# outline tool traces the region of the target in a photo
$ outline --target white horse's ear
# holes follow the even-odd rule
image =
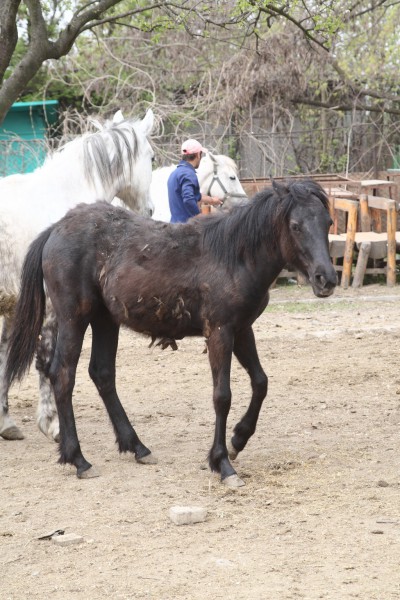
[[[104,127],[103,126],[98,120],[93,118],[89,118],[89,123],[91,123],[97,130],[102,131],[103,131]]]
[[[152,110],[153,109],[148,109],[145,116],[142,121],[142,126],[145,133],[145,135],[150,135],[154,125],[154,114]]]
[[[121,110],[118,110],[114,115],[112,120],[113,124],[118,124],[124,121],[125,120],[124,118]]]

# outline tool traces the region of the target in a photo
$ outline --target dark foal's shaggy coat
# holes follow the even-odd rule
[[[255,430],[260,409],[267,392],[267,377],[259,363],[252,327],[253,323],[268,304],[268,288],[288,262],[309,277],[314,293],[322,297],[331,295],[336,283],[336,275],[328,253],[328,231],[331,223],[326,196],[321,187],[311,181],[286,185],[276,185],[257,194],[248,205],[237,208],[227,215],[218,215],[194,219],[188,223],[173,225],[153,221],[103,203],[79,206],[39,236],[30,249],[25,262],[21,291],[7,365],[8,382],[23,375],[32,359],[44,314],[43,278],[54,307],[59,327],[57,343],[49,374],[54,389],[60,421],[60,462],[74,464],[80,477],[90,476],[91,466],[81,454],[72,411],[72,393],[77,365],[86,328],[90,325],[93,333],[92,350],[89,372],[105,404],[114,427],[120,451],[132,451],[139,462],[151,462],[151,452],[141,442],[128,420],[115,390],[115,362],[120,324],[160,341],[164,347],[186,336],[202,336],[206,337],[213,380],[213,398],[216,415],[215,435],[209,456],[210,467],[221,474],[221,480],[231,486],[243,485],[229,461],[242,450]],[[248,410],[235,428],[228,453],[226,441],[226,422],[231,403],[230,372],[232,352],[247,371],[251,379],[252,395]]]

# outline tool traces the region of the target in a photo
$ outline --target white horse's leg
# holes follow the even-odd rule
[[[11,321],[10,317],[4,317],[3,322],[3,326],[0,341],[0,436],[8,440],[19,440],[24,438],[22,431],[17,426],[9,414],[8,403],[8,387],[4,380],[4,375],[6,360],[8,341],[8,334],[10,327]]]
[[[52,387],[48,375],[49,369],[53,358],[57,335],[57,322],[52,308],[50,302],[47,302],[46,316],[41,333],[41,337],[38,343],[37,350],[37,354],[36,367],[39,373],[39,391],[40,393],[37,411],[37,423],[40,430],[48,437],[57,442],[59,441],[59,423],[57,410]]]
[[[52,388],[47,376],[40,372],[39,373],[39,390],[40,394],[37,411],[37,423],[40,430],[48,437],[59,443],[59,425],[57,409],[56,408],[54,396]]]

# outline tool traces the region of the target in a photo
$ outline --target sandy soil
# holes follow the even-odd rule
[[[160,461],[154,466],[137,465],[131,457],[118,455],[108,418],[87,372],[90,339],[86,341],[75,388],[76,419],[83,452],[102,474],[98,479],[77,480],[74,469],[57,465],[57,447],[37,431],[35,422],[36,374],[33,369],[20,387],[14,386],[10,401],[13,415],[23,427],[27,439],[19,442],[0,441],[0,531],[1,599],[81,599],[224,600],[344,599],[385,600],[400,598],[400,485],[398,452],[400,416],[400,289],[374,285],[358,290],[338,291],[331,300],[314,300],[310,288],[280,287],[273,290],[271,305],[255,325],[259,353],[271,383],[256,433],[237,462],[237,469],[247,486],[234,491],[226,488],[207,468],[206,457],[214,431],[210,373],[202,339],[182,341],[177,352],[148,349],[146,340],[130,332],[122,331],[118,359],[118,383],[121,399],[138,432]],[[249,395],[248,377],[235,362],[232,373],[233,403],[230,418],[230,429],[245,410]],[[169,520],[169,508],[175,505],[203,506],[209,511],[206,522],[178,527]],[[62,546],[37,538],[58,528],[84,537],[79,545]]]

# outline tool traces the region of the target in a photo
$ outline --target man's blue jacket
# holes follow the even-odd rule
[[[197,175],[193,166],[186,161],[182,160],[171,174],[167,182],[168,190],[169,203],[171,215],[171,223],[186,222],[192,217],[201,213],[197,203],[201,200],[201,195]]]

